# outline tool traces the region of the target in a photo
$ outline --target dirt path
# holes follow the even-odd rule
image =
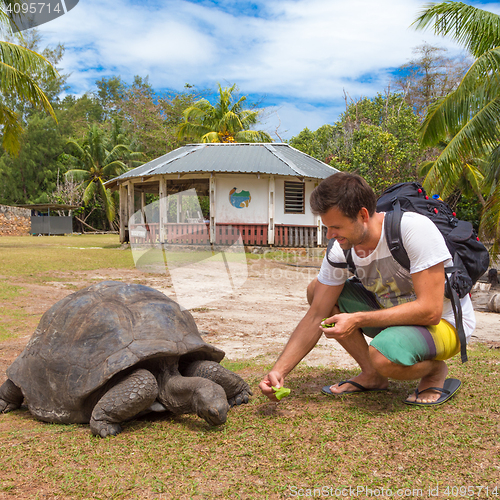
[[[299,267],[261,259],[250,261],[247,282],[233,294],[216,301],[194,309],[192,313],[205,340],[223,349],[230,360],[260,357],[265,362],[273,362],[284,347],[289,336],[308,308],[305,296],[306,286],[317,273],[318,262],[303,261]],[[76,290],[97,282],[108,279],[149,285],[175,298],[170,282],[166,277],[145,274],[137,270],[100,269],[92,272],[64,274],[58,273],[59,280],[36,284],[18,282],[14,283],[23,288],[25,293],[16,299],[16,307],[22,308],[29,316],[17,338],[0,343],[0,382],[5,381],[5,370],[25,346],[43,313],[54,303]],[[473,296],[478,324],[473,341],[487,342],[500,347],[500,314],[485,312],[486,302],[490,292],[475,292]],[[352,359],[334,341],[323,338],[303,361],[310,365],[338,366],[346,368],[356,366]]]

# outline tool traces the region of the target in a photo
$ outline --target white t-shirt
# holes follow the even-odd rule
[[[411,274],[427,269],[443,261],[445,266],[452,266],[452,259],[442,235],[434,223],[425,216],[412,212],[404,212],[401,222],[401,234],[402,242],[410,261],[410,273],[393,258],[387,244],[383,225],[380,239],[374,251],[365,258],[359,257],[353,249],[352,255],[358,276],[365,288],[374,293],[380,305],[384,308],[390,307],[416,299]],[[325,256],[318,277],[319,282],[326,285],[338,286],[343,284],[349,275],[347,269],[335,268],[330,265]],[[464,329],[468,341],[474,329],[476,322],[470,296],[466,295],[461,301]],[[330,250],[329,257],[331,261],[341,263],[346,261],[344,252],[336,241]],[[450,300],[444,297],[442,318],[455,326],[455,319]]]

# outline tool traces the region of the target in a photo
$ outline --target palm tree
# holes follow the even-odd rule
[[[106,141],[105,133],[94,124],[88,128],[86,137],[82,145],[71,139],[67,143],[74,151],[72,158],[80,167],[66,171],[66,177],[86,185],[83,196],[83,201],[86,206],[96,197],[101,199],[108,220],[111,228],[116,215],[115,206],[111,191],[105,187],[104,183],[111,178],[121,174],[129,169],[123,160],[131,158],[134,154],[126,144],[115,144],[109,147]]]
[[[51,105],[46,95],[37,84],[33,75],[44,73],[50,77],[57,78],[58,74],[49,61],[37,53],[19,45],[4,41],[0,41],[0,126],[3,126],[2,133],[2,145],[4,149],[12,154],[18,154],[20,147],[20,136],[23,131],[21,119],[8,103],[7,98],[15,98],[27,101],[36,107],[45,110],[57,121]],[[4,10],[7,3],[12,2],[0,1],[0,29],[5,30],[9,23],[9,18]]]
[[[426,187],[439,189],[442,196],[447,196],[457,187],[464,176],[464,165],[471,165],[470,158],[481,159],[484,167],[484,180],[480,189],[487,197],[481,223],[481,230],[486,234],[495,238],[495,249],[499,239],[500,205],[499,164],[495,159],[500,157],[497,151],[500,141],[500,16],[460,2],[448,1],[432,5],[422,12],[414,24],[418,30],[431,27],[436,34],[449,37],[465,47],[475,59],[471,66],[456,89],[445,97],[439,99],[428,108],[421,130],[423,146],[428,147],[435,145],[444,140],[446,144],[428,171],[424,183]]]
[[[215,106],[211,105],[207,99],[201,99],[185,110],[183,114],[185,121],[180,125],[178,136],[181,140],[187,137],[199,142],[214,143],[221,142],[225,143],[236,142],[272,142],[270,135],[263,131],[256,131],[249,128],[258,122],[259,112],[241,108],[247,97],[243,96],[236,101],[233,95],[236,89],[236,84],[223,88],[219,85],[219,99]]]

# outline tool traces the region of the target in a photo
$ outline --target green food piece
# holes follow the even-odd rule
[[[322,321],[321,327],[322,326],[328,328],[333,328],[335,325],[335,323],[325,323],[323,322],[329,318],[324,318]]]
[[[285,397],[289,395],[291,391],[291,389],[283,387],[279,388],[272,386],[272,388],[275,392],[275,395],[278,400],[280,400]]]

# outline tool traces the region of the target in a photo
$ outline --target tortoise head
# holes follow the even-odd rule
[[[209,424],[215,426],[221,425],[225,423],[227,418],[227,414],[230,409],[224,389],[219,385],[213,382],[206,380],[210,384],[204,384],[194,391],[192,402],[193,408],[198,416],[203,419]]]

